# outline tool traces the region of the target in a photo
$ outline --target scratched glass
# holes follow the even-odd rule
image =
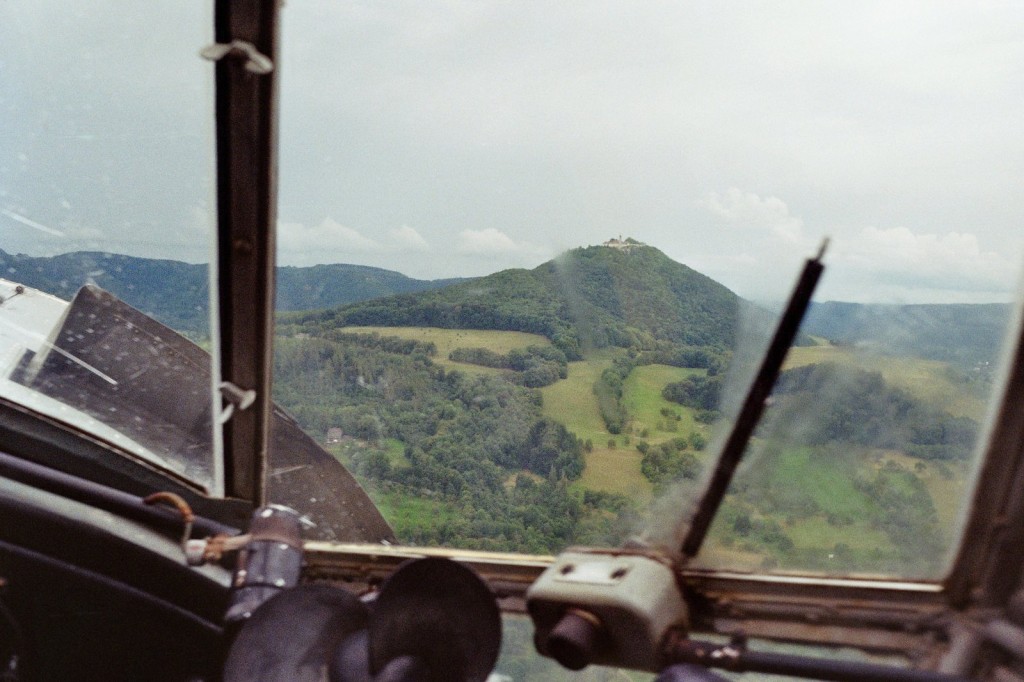
[[[96,3],[73,7],[57,2],[6,2],[0,9],[0,42],[4,44],[0,73],[4,131],[0,144],[0,396],[92,434],[145,461],[185,477],[217,494],[222,488],[212,449],[210,362],[208,353],[191,342],[210,348],[207,265],[212,241],[212,67],[197,55],[212,39],[210,2]],[[136,308],[122,307],[112,296]]]

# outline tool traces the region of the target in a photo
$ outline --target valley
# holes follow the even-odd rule
[[[870,478],[911,498],[922,486],[928,497],[915,500],[934,512],[934,520],[918,520],[938,530],[955,528],[958,502],[964,494],[970,466],[964,457],[953,462],[931,461],[895,450],[850,447],[847,453],[837,444],[787,446],[773,452],[769,440],[760,436],[751,447],[750,460],[712,533],[703,562],[753,570],[769,568],[844,572],[852,565],[869,574],[914,569],[902,563],[895,540],[879,520],[879,507],[868,486]],[[710,440],[713,428],[695,419],[696,409],[666,400],[662,395],[665,385],[705,374],[707,370],[654,364],[635,367],[624,382],[622,400],[630,419],[624,433],[611,434],[602,420],[593,386],[615,358],[624,356],[622,349],[602,349],[568,364],[567,377],[541,389],[541,416],[562,424],[583,444],[583,474],[566,487],[567,494],[580,500],[608,493],[615,504],[590,508],[588,514],[630,521],[615,527],[627,533],[654,521],[644,518],[658,488],[643,473],[641,447],[657,447],[694,432]],[[847,347],[826,344],[791,349],[785,369],[828,363],[877,371],[891,384],[922,400],[954,408],[949,412],[979,419],[980,397],[955,396],[956,385],[948,363],[915,358],[865,357]],[[397,491],[359,467],[371,443],[351,444],[330,449],[357,472],[397,531],[426,538],[433,526],[451,527],[459,507]],[[450,354],[458,348],[486,348],[498,354],[537,343],[538,337],[512,332],[383,327],[342,328],[345,333],[377,334],[430,343]],[[435,363],[449,371],[498,375],[502,371],[444,359],[439,349]],[[507,478],[505,488],[514,490],[520,476],[543,482],[542,474],[521,469]],[[405,467],[398,441],[386,441],[391,466]],[[709,465],[705,452],[691,451],[701,465]]]

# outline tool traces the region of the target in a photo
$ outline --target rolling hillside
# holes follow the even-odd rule
[[[1010,304],[874,305],[836,302],[814,303],[808,312],[802,330],[806,333],[826,338],[834,343],[859,346],[889,355],[913,355],[924,358],[948,361],[970,366],[996,361],[1011,310]]]
[[[281,311],[324,311],[342,306],[341,310],[303,315],[302,320],[333,325],[391,325],[510,330],[541,334],[578,355],[588,348],[647,345],[659,340],[690,345],[732,346],[738,299],[724,287],[648,246],[633,244],[623,250],[596,246],[576,249],[532,270],[510,270],[475,279],[419,280],[381,268],[344,264],[277,268],[277,308]],[[885,354],[912,355],[971,367],[995,362],[1011,309],[1007,304],[882,305],[826,302],[813,304],[801,331],[841,345],[865,347]],[[4,277],[69,300],[81,284],[89,280],[175,329],[192,332],[206,330],[208,278],[206,265],[94,252],[78,252],[49,257],[14,255],[0,250],[0,265]],[[750,316],[757,306],[747,305],[744,314]]]

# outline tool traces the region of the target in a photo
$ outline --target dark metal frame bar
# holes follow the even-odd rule
[[[685,639],[681,639],[669,646],[666,655],[672,663],[691,663],[709,667],[741,672],[756,672],[838,682],[968,682],[965,677],[909,668],[900,668],[888,665],[765,652],[752,651],[741,645],[722,645]]]
[[[225,495],[263,504],[265,500],[265,479],[269,437],[273,323],[277,172],[276,168],[277,108],[277,69],[262,75],[247,70],[245,60],[229,55],[216,63],[216,99],[218,190],[218,247],[217,270],[221,379],[245,391],[255,390],[256,400],[248,409],[237,409],[223,427]],[[248,42],[276,65],[278,53],[278,0],[217,0],[215,8],[215,41],[226,45],[239,40]]]
[[[0,452],[0,477],[19,482],[136,521],[176,538],[181,536],[183,521],[181,515],[166,507],[146,504],[144,498],[32,462]],[[239,529],[202,516],[197,516],[192,526],[196,535],[237,534]]]
[[[982,457],[982,466],[977,479],[970,513],[954,565],[945,583],[952,604],[958,607],[984,607],[1003,606],[1019,588],[1024,570],[1024,495],[1024,404],[1020,401],[1024,393],[1024,330],[1021,326],[1022,311],[1018,309],[1015,343],[1006,360],[1009,364],[999,410],[994,417]]]

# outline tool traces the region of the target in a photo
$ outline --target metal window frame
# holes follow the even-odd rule
[[[223,426],[224,495],[263,504],[266,497],[265,484],[269,438],[275,271],[277,178],[277,125],[279,0],[216,0],[214,22],[215,42],[226,46],[240,40],[250,44],[276,67],[268,73],[255,73],[246,68],[246,59],[232,54],[216,61],[216,110],[218,250],[216,268],[219,345],[217,351],[220,379],[244,391],[255,390],[255,401],[247,409],[236,409]]]
[[[731,573],[727,571],[681,568],[678,576],[698,629],[728,631],[731,627],[756,636],[887,651],[934,658],[957,623],[979,623],[1001,611],[1018,591],[1024,562],[1024,424],[1024,346],[1019,310],[999,408],[989,428],[966,525],[948,575],[942,580],[923,582]],[[222,380],[256,392],[256,404],[235,414],[224,426],[226,495],[262,504],[265,500],[272,357],[276,209],[277,74],[254,75],[239,60],[224,59],[216,64],[216,100],[218,187],[218,245],[217,272],[220,331],[219,360]],[[419,556],[446,556],[474,566],[496,590],[506,611],[521,611],[524,591],[554,558],[456,550],[333,544],[307,542],[305,578],[371,586],[393,572],[402,561]],[[215,33],[218,43],[246,40],[276,65],[278,56],[279,8],[278,0],[216,0]]]

